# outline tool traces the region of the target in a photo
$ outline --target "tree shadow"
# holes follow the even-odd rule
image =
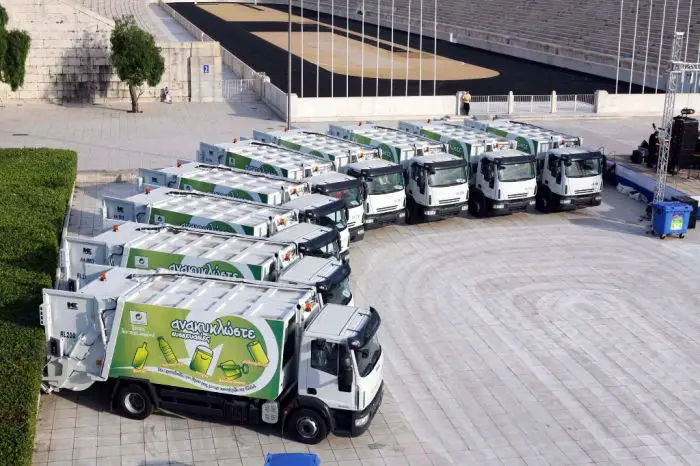
[[[108,94],[112,72],[112,67],[109,63],[109,50],[104,44],[102,31],[92,32],[84,30],[81,39],[73,41],[73,46],[66,49],[61,58],[57,73],[51,76],[56,102],[61,104],[72,103],[94,103],[100,99],[106,98]]]

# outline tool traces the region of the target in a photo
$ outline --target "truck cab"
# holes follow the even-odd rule
[[[350,269],[349,265],[334,258],[323,258],[307,256],[296,261],[282,272],[277,281],[285,283],[314,286],[323,298],[324,303],[347,305],[352,306],[354,301],[349,282]]]
[[[433,220],[458,215],[462,212],[467,210],[468,188],[467,161],[461,158],[455,157],[446,153],[438,153],[413,158],[403,162],[407,196],[407,222],[411,223],[420,220]]]
[[[564,147],[537,154],[537,209],[543,212],[550,212],[562,209],[574,209],[589,206],[599,206],[602,201],[602,172],[604,157],[600,151],[577,147]]]
[[[384,356],[377,333],[381,320],[375,308],[358,308],[329,304],[323,310],[312,315],[302,338],[298,386],[298,400],[310,408],[293,411],[284,424],[294,429],[299,440],[306,443],[316,443],[315,439],[330,430],[351,435],[359,435],[365,431],[381,403],[383,395],[382,373]]]
[[[471,169],[469,207],[470,213],[475,216],[481,216],[493,214],[507,214],[519,211],[523,211],[535,203],[535,196],[537,187],[535,165],[535,156],[527,154],[517,150],[502,150],[493,152],[487,152],[470,158]]]
[[[364,235],[364,212],[362,184],[359,179],[343,173],[333,172],[310,177],[305,180],[308,184],[313,192],[343,200],[347,210],[350,241],[355,241],[363,239]]]
[[[298,223],[284,230],[278,232],[270,239],[287,242],[292,242],[296,244],[299,252],[304,256],[309,256],[325,258],[334,258],[344,260],[341,254],[340,237],[338,231],[333,228],[326,227],[311,223]]]
[[[340,168],[340,172],[360,180],[362,184],[366,229],[392,223],[403,223],[405,219],[406,196],[404,188],[403,169],[400,165],[383,159],[375,159],[349,164]]]
[[[346,261],[349,254],[349,241],[350,235],[348,230],[347,211],[344,201],[342,200],[316,193],[298,198],[283,204],[284,207],[298,211],[300,222],[307,222],[335,229],[340,234],[341,254],[342,259]]]

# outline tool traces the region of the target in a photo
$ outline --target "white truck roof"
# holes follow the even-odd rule
[[[468,119],[464,123],[469,126],[478,125],[486,125],[492,128],[496,128],[505,132],[523,137],[529,139],[541,141],[549,141],[553,139],[556,141],[579,141],[578,137],[526,123],[513,121],[505,119],[500,119],[485,121],[479,121]]]
[[[587,153],[596,152],[600,152],[600,150],[593,149],[584,147],[559,147],[561,148],[551,149],[547,153],[552,153],[560,155],[573,155]]]
[[[197,193],[161,187],[123,199],[104,196],[104,200],[107,210],[106,214],[110,218],[120,218],[109,213],[110,207],[128,204],[133,205],[136,209],[149,207],[155,209],[181,214],[185,218],[191,218],[196,217],[214,221],[222,222],[232,225],[239,225],[253,229],[259,229],[267,233],[267,226],[270,218],[275,219],[282,226],[290,225],[297,220],[297,212],[292,209],[280,206],[275,206],[205,193]],[[126,217],[121,219],[130,220],[140,220]],[[166,223],[152,221],[149,223]]]
[[[328,205],[337,203],[340,205],[342,201],[332,197],[317,193],[313,193],[302,197],[299,197],[284,204],[284,206],[303,212],[309,210],[317,209]]]
[[[417,145],[418,148],[429,147],[438,149],[442,146],[440,142],[430,140],[426,138],[405,132],[397,129],[369,123],[353,126],[343,127],[353,134],[363,136],[373,141],[379,141],[390,146],[400,148],[412,148]]]
[[[399,122],[399,127],[407,129],[409,126],[414,125],[419,128],[436,134],[444,138],[454,139],[471,144],[480,144],[489,145],[493,147],[513,147],[514,143],[507,139],[476,129],[445,121],[434,121],[428,123],[408,122]]]
[[[279,279],[283,281],[292,277],[294,282],[313,284],[323,281],[331,277],[343,265],[338,259],[331,259],[309,256],[308,255],[296,262],[286,269],[285,274]]]
[[[300,242],[305,242],[312,241],[320,236],[326,235],[335,231],[331,228],[311,223],[304,222],[295,224],[285,229],[274,234],[271,238],[279,241]]]
[[[370,160],[367,160],[350,164],[345,167],[348,169],[352,169],[360,171],[363,170],[369,170],[388,167],[399,166],[395,163],[387,160],[381,159],[374,159]]]
[[[307,183],[308,183],[312,186],[325,186],[325,185],[341,183],[351,181],[355,181],[355,178],[343,173],[339,172],[332,172],[318,175],[306,179]]]
[[[291,143],[297,146],[301,149],[306,149],[319,152],[331,156],[345,156],[349,154],[355,158],[363,158],[367,156],[373,157],[378,155],[376,149],[365,146],[356,142],[321,133],[299,129],[292,129],[287,131],[254,131],[254,137],[262,141],[271,142],[265,139],[265,136]]]
[[[139,173],[144,183],[186,190],[193,190],[246,198],[229,192],[236,190],[241,190],[253,194],[263,195],[257,199],[252,197],[248,200],[273,204],[282,204],[286,199],[309,193],[308,187],[305,182],[263,173],[247,171],[225,166],[204,164],[195,162],[191,162],[160,169],[140,169]],[[200,184],[208,184],[207,189],[200,189]]]
[[[531,156],[521,151],[513,149],[509,149],[505,150],[485,152],[476,157],[482,157],[491,159],[496,160],[504,158],[523,157],[531,157]]]
[[[358,333],[366,323],[372,311],[368,308],[353,307],[334,304],[329,304],[325,306],[324,311],[313,316],[306,330],[307,333],[319,338],[327,338],[330,340],[348,340],[357,335]]]
[[[311,155],[304,154],[300,152],[291,150],[280,146],[248,139],[230,143],[226,143],[208,144],[210,145],[241,156],[260,163],[288,170],[297,170],[301,167],[310,167],[312,173],[322,173],[326,171],[332,171],[333,167],[332,163]],[[207,150],[207,143],[201,143],[201,151]]]
[[[153,305],[188,309],[192,311],[204,311],[214,314],[225,310],[226,314],[286,321],[295,316],[297,311],[296,305],[315,302],[315,291],[312,287],[273,282],[253,281],[164,272],[148,272],[116,267],[104,273],[105,279],[93,281],[80,290],[81,294],[94,296],[100,300],[119,298],[132,303]]]

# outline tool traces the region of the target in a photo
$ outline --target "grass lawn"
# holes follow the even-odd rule
[[[45,359],[44,332],[37,321],[42,288],[53,286],[61,230],[76,172],[77,157],[74,151],[43,149],[0,149],[0,463],[18,465],[31,464],[37,405],[42,370]]]

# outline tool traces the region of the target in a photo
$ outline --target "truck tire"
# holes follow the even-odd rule
[[[312,409],[304,408],[299,408],[293,412],[288,420],[288,433],[298,441],[307,444],[317,444],[327,437],[328,433],[328,426],[326,421],[320,413]]]
[[[552,197],[549,191],[542,190],[542,192],[537,194],[536,203],[536,207],[540,212],[545,213],[550,213],[552,209]]]
[[[117,406],[120,413],[129,418],[137,420],[142,420],[149,416],[154,411],[154,406],[150,396],[146,389],[140,385],[134,384],[129,384],[119,390],[117,401]]]
[[[475,217],[482,217],[486,215],[486,207],[485,198],[482,196],[474,196],[469,198],[469,213]]]

